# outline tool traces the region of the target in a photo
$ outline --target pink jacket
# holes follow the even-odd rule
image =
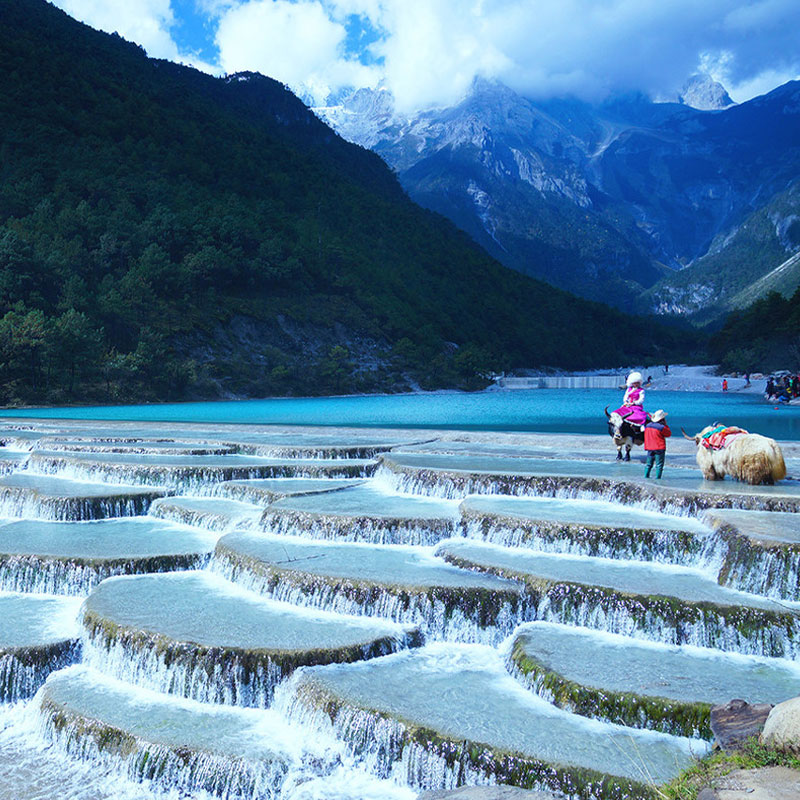
[[[630,386],[626,390],[623,401],[623,405],[636,405],[643,406],[645,396],[645,392],[643,388],[634,386]]]

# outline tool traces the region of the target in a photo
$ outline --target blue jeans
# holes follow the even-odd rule
[[[655,463],[655,471],[656,469],[655,479],[661,479],[665,461],[665,450],[652,450],[647,452],[647,457],[645,473],[645,477],[649,478],[652,469]]]

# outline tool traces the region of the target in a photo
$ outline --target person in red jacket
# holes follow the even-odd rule
[[[646,425],[644,431],[644,447],[647,453],[645,476],[648,479],[655,464],[655,479],[661,479],[664,466],[666,449],[666,439],[671,436],[671,431],[665,420],[667,414],[664,410],[660,409],[653,413],[650,421]]]

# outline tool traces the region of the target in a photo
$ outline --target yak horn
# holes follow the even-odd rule
[[[604,410],[605,414],[608,417],[606,418],[610,418],[610,415],[608,411],[608,406],[606,406]]]
[[[696,443],[696,438],[688,435],[685,430],[681,427],[681,431],[684,437],[685,438]]]

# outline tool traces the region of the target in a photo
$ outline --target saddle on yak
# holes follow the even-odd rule
[[[718,425],[701,437],[701,443],[706,449],[717,450],[723,449],[726,446],[728,437],[736,436],[749,433],[747,431],[735,426]]]

